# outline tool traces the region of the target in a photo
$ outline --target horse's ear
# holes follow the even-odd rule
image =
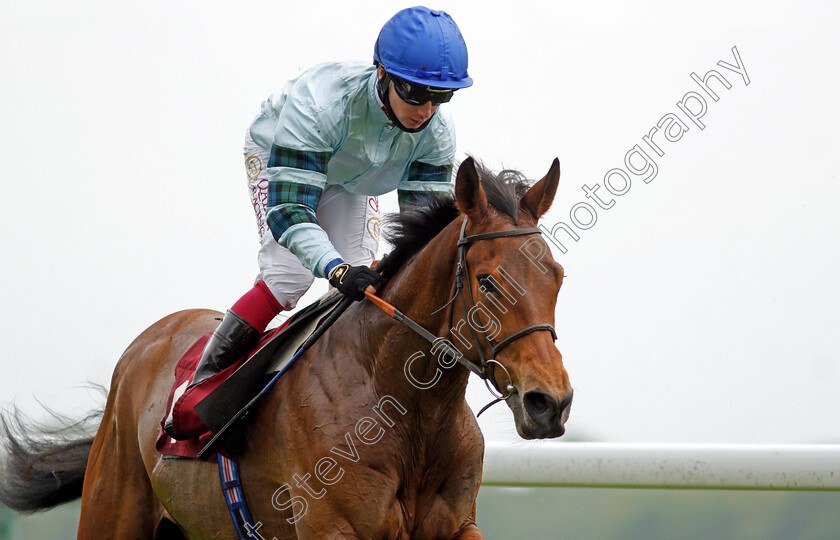
[[[455,186],[456,207],[474,221],[483,217],[487,212],[487,197],[481,185],[474,161],[472,157],[468,157],[460,165],[457,172]]]
[[[560,174],[559,160],[555,158],[546,176],[532,186],[520,200],[522,206],[526,209],[537,219],[546,213],[551,206],[557,190]]]

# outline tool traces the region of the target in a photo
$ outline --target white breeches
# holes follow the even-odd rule
[[[314,280],[313,274],[303,266],[292,252],[277,243],[265,221],[268,192],[268,177],[266,171],[268,160],[268,152],[257,145],[246,130],[244,154],[250,197],[256,216],[261,245],[258,255],[259,274],[255,280],[264,280],[278,301],[286,310],[294,308],[297,302],[309,288]],[[352,265],[370,264],[376,255],[379,239],[379,198],[351,193],[337,185],[327,185],[321,196],[316,215],[319,223],[344,261]]]

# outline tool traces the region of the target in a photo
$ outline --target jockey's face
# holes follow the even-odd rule
[[[394,83],[390,81],[388,93],[391,109],[399,121],[406,127],[410,129],[415,129],[419,127],[433,116],[439,105],[434,105],[429,101],[421,105],[412,105],[402,100],[397,93],[394,87]],[[384,73],[384,69],[380,66],[380,78]]]
[[[399,97],[394,88],[394,82],[389,82],[389,100],[394,114],[403,125],[410,129],[416,129],[432,117],[439,105],[432,105],[430,101],[420,105],[412,105],[405,102]]]

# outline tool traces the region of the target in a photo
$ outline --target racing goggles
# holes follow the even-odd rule
[[[409,104],[416,106],[423,105],[428,102],[436,106],[449,101],[454,93],[455,89],[443,89],[415,83],[390,75],[391,80],[393,81],[395,90],[400,99]]]

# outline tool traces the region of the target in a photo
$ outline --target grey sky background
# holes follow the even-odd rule
[[[587,200],[581,186],[598,184],[666,113],[679,113],[676,103],[689,91],[700,91],[689,75],[717,69],[733,85],[708,104],[703,130],[692,124],[679,142],[662,142],[657,175],[649,184],[637,178],[609,211],[597,208],[597,222],[555,255],[568,272],[557,307],[558,344],[576,391],[568,435],[607,441],[778,443],[840,442],[838,371],[838,198],[838,6],[831,2],[660,2],[514,3],[453,1],[430,6],[451,13],[467,39],[474,87],[460,92],[449,105],[456,120],[460,158],[470,153],[494,168],[513,167],[539,179],[556,155],[561,160],[561,189],[543,224],[569,223],[572,205]],[[118,356],[143,329],[170,312],[197,306],[225,310],[249,287],[256,272],[257,233],[246,190],[241,150],[244,131],[264,98],[301,69],[322,61],[371,57],[377,30],[403,3],[163,2],[7,2],[0,17],[0,234],[2,238],[0,338],[0,401],[41,417],[38,401],[68,414],[81,414],[99,398],[81,386],[88,380],[108,385]],[[510,412],[499,404],[479,420],[487,440],[518,441]],[[732,64],[736,45],[751,83],[716,64],[720,59]],[[491,398],[476,379],[467,392],[475,411]],[[312,299],[326,289],[323,282],[309,292]],[[395,197],[387,197],[382,207],[396,209]]]

